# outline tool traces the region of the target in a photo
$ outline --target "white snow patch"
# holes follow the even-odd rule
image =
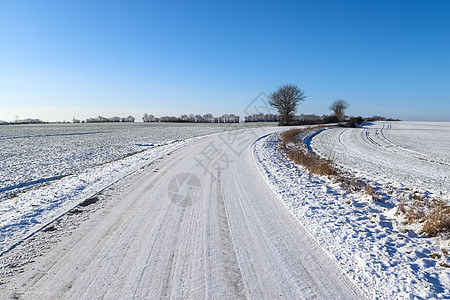
[[[79,173],[61,178],[50,182],[45,186],[20,193],[14,198],[3,199],[0,203],[0,253],[4,252],[31,234],[37,231],[60,215],[75,207],[83,201],[120,180],[136,172],[139,168],[144,167],[157,159],[189,144],[200,140],[206,137],[198,137],[167,144],[144,151],[122,159],[84,170]]]

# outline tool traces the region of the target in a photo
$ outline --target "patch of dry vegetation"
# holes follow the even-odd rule
[[[405,220],[405,225],[416,223],[422,223],[422,227],[421,234],[426,234],[430,237],[434,237],[442,233],[450,233],[450,206],[446,205],[442,200],[437,200],[435,199],[428,201],[421,196],[415,193],[412,197],[412,199],[409,203],[402,201],[397,207],[396,215],[402,215]]]
[[[422,232],[427,234],[429,236],[436,236],[440,233],[450,232],[450,206],[444,205],[445,204],[440,204],[424,217],[424,224],[422,230]]]
[[[369,184],[367,185],[366,185],[365,189],[365,193],[373,198],[374,196],[375,198],[375,193],[373,187]]]
[[[376,196],[372,186],[368,185],[363,181],[350,175],[339,171],[331,159],[326,159],[312,153],[306,149],[302,142],[298,137],[301,134],[305,134],[329,127],[335,127],[333,126],[319,126],[312,128],[292,129],[284,132],[281,136],[281,140],[280,147],[293,162],[306,168],[312,174],[329,176],[329,177],[345,186],[350,192],[359,191],[366,191],[364,192],[373,198]]]
[[[281,147],[288,157],[290,159],[295,163],[303,166],[311,173],[319,175],[325,175],[334,176],[338,175],[335,167],[331,160],[325,159],[313,154],[306,149],[296,138],[297,135],[301,133],[306,131],[310,131],[312,129],[307,128],[303,129],[292,129],[287,131],[282,134],[281,139]]]

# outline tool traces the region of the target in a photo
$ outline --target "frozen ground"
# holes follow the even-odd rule
[[[72,210],[2,257],[2,270],[7,270],[0,286],[0,298],[29,299],[218,299],[362,299],[358,289],[345,277],[332,259],[326,255],[312,237],[284,206],[264,180],[254,162],[252,143],[261,135],[280,130],[281,129],[257,129],[218,134],[184,145],[170,155],[148,164],[129,177],[128,185],[117,184],[97,194],[97,202]],[[77,216],[87,216],[83,222],[76,221]]]
[[[83,201],[126,177],[131,175],[141,168],[170,153],[202,138],[198,137],[175,143],[158,147],[123,159],[99,166],[87,169],[81,172],[50,182],[46,185],[23,192],[12,198],[3,199],[0,203],[0,253],[6,251],[28,236],[43,228],[49,222],[73,208]]]
[[[159,147],[55,181],[49,186],[25,193],[36,205],[19,207],[28,201],[12,204],[9,212],[15,228],[4,225],[1,236],[11,236],[29,226],[44,228],[1,256],[0,298],[38,299],[59,298],[69,299],[92,298],[177,298],[194,299],[203,298],[312,299],[363,299],[445,299],[450,297],[450,269],[441,265],[450,265],[450,257],[443,252],[450,251],[449,239],[420,237],[415,230],[405,226],[394,215],[398,199],[385,193],[377,201],[362,193],[350,193],[327,178],[311,175],[289,161],[280,150],[278,144],[281,128],[264,128],[218,134],[175,143]],[[70,204],[60,210],[64,213],[59,219],[50,203],[54,192],[61,193],[60,199],[72,199],[71,193],[75,193],[78,202],[94,195],[95,202],[73,208]],[[19,206],[18,211],[31,212],[41,209],[47,220],[56,219],[49,224],[20,214],[14,219],[14,206]],[[327,130],[312,138],[312,144],[324,134]],[[370,171],[362,164],[358,174]],[[392,181],[403,187],[401,177]]]
[[[448,237],[429,238],[425,236],[420,236],[413,226],[404,226],[401,218],[395,216],[396,207],[403,192],[391,188],[392,196],[380,188],[378,198],[373,199],[364,193],[351,192],[325,177],[308,174],[303,168],[295,165],[280,150],[278,145],[279,133],[260,139],[255,145],[255,157],[260,164],[262,173],[287,207],[301,222],[320,244],[358,286],[362,287],[370,298],[383,299],[448,299],[450,295],[450,258],[448,254],[450,247]],[[317,148],[323,144],[329,149],[333,143],[341,141],[332,158],[337,159],[341,154],[353,158],[357,153],[366,159],[359,164],[359,159],[354,158],[350,170],[358,174],[373,174],[371,169],[384,170],[374,159],[375,155],[371,153],[366,157],[367,149],[373,147],[370,143],[351,144],[351,150],[338,148],[350,147],[345,141],[358,141],[367,128],[353,130],[358,133],[350,134],[348,129],[328,129],[314,136],[311,143]],[[401,165],[392,158],[397,152],[390,155],[389,149],[384,155],[385,160],[395,165],[389,168],[393,174],[388,179],[400,185],[403,178],[409,179],[408,174],[402,173],[400,177],[395,177],[397,167],[407,173],[409,165]],[[440,159],[444,162],[446,150],[441,149],[435,152],[441,154]],[[342,132],[357,138],[342,139]],[[380,157],[385,149],[377,149]],[[413,171],[411,176],[417,178]],[[406,156],[413,161],[414,157]],[[403,148],[398,143],[397,148]]]
[[[92,124],[50,124],[44,125],[0,126],[0,254],[12,247],[29,235],[35,232],[57,216],[76,206],[85,199],[135,172],[140,168],[153,161],[200,139],[205,135],[251,127],[259,124],[246,125],[240,124]]]
[[[157,145],[162,145],[179,140],[236,129],[243,128],[243,124],[178,124],[156,123],[103,123],[101,124],[54,124],[32,125],[0,126],[0,200],[29,189],[38,187],[70,174],[76,174],[86,170],[124,157],[133,153],[152,148]]]
[[[450,194],[450,123],[418,122],[377,122],[366,124],[361,128],[336,128],[325,130],[312,139],[311,146],[314,151],[325,157],[329,157],[342,168],[368,180],[382,183],[386,186],[391,185],[398,188],[408,188],[417,190],[424,193],[428,192],[432,193],[437,197],[440,193],[445,196]]]

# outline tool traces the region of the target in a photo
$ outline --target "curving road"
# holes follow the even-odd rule
[[[264,180],[253,159],[251,145],[258,137],[268,133],[268,129],[256,129],[215,135],[172,154],[148,167],[134,183],[109,195],[105,206],[95,217],[84,222],[54,245],[50,251],[25,268],[24,272],[0,287],[2,298],[37,299],[242,299],[345,299],[360,298],[348,280],[316,244],[296,219],[290,214]]]

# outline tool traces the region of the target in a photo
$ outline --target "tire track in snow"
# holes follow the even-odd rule
[[[381,127],[381,129],[365,129],[368,137],[370,141],[374,143],[381,148],[385,149],[385,150],[393,152],[399,155],[406,156],[411,158],[420,160],[445,166],[450,166],[450,164],[445,163],[437,160],[430,155],[426,153],[421,152],[410,149],[395,143],[386,137],[385,132],[387,130],[392,130],[391,122],[384,122]],[[377,142],[369,136],[371,131],[375,131],[375,135],[377,139]]]
[[[220,246],[224,262],[224,273],[227,283],[227,294],[234,297],[237,299],[246,299],[245,287],[239,265],[234,247],[234,244],[231,236],[231,232],[227,210],[225,205],[223,189],[221,182],[221,174],[219,168],[217,175],[217,206],[219,215],[220,237]]]
[[[325,130],[314,138],[311,143],[313,149],[325,158],[335,153],[334,160],[339,167],[363,177],[369,178],[374,181],[389,184],[395,183],[401,186],[414,187],[436,193],[442,192],[442,185],[445,190],[445,183],[450,165],[450,157],[447,150],[441,145],[448,145],[450,141],[448,137],[448,125],[442,124],[425,124],[410,122],[377,122],[365,125],[361,128],[347,129],[334,128]],[[420,126],[424,126],[422,130]]]

